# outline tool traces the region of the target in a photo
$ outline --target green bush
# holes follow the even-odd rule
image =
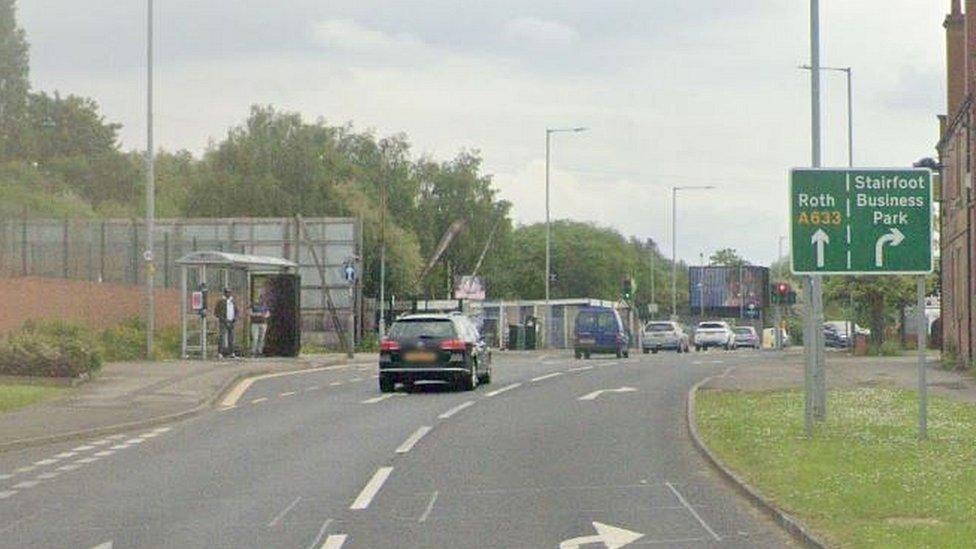
[[[31,323],[24,324],[22,330],[13,334],[0,343],[0,374],[45,377],[75,377],[98,370],[102,364],[98,348],[90,333],[82,327],[61,322],[39,323]]]
[[[870,355],[889,357],[894,356],[899,356],[903,354],[903,350],[900,344],[896,341],[885,341],[878,345],[873,345],[870,349]]]
[[[99,336],[99,342],[102,356],[106,362],[119,362],[144,360],[146,353],[146,326],[144,320],[138,317],[133,317],[116,326],[105,330]],[[180,333],[178,327],[168,327],[156,331],[156,335],[154,339],[153,360],[178,357],[180,350]]]

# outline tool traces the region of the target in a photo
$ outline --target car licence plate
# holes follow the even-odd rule
[[[405,354],[405,360],[408,362],[434,362],[436,359],[436,354],[432,352],[426,351],[412,351]]]
[[[590,345],[595,344],[595,339],[593,338],[580,338],[579,342],[581,343],[579,344]]]

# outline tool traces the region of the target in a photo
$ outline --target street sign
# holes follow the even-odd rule
[[[932,214],[933,190],[931,172],[926,169],[793,169],[790,178],[791,269],[796,274],[852,275],[891,274],[929,274],[933,268],[932,239]]]
[[[357,278],[357,274],[355,266],[351,263],[346,262],[343,267],[343,277],[345,281],[349,284],[353,284]]]

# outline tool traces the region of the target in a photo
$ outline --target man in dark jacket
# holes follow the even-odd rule
[[[219,322],[219,330],[218,353],[221,358],[231,357],[235,357],[234,332],[235,323],[239,315],[237,306],[231,288],[224,288],[223,295],[216,303],[214,313]]]

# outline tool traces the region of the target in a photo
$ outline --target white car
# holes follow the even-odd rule
[[[694,335],[694,343],[696,351],[701,351],[711,347],[720,347],[728,350],[732,350],[736,348],[735,334],[729,323],[722,321],[707,321],[699,323]]]
[[[651,353],[656,353],[661,350],[674,350],[678,353],[686,353],[689,349],[689,338],[684,328],[678,322],[662,321],[653,321],[647,323],[642,331],[642,345],[644,354]]]

